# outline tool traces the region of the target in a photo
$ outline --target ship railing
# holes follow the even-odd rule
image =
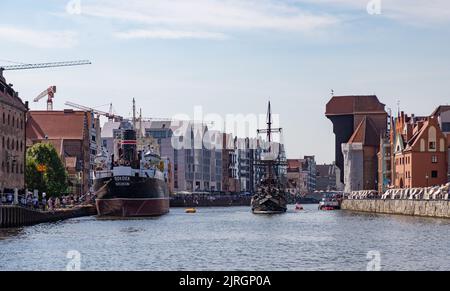
[[[100,179],[103,178],[111,177],[113,176],[113,172],[109,170],[105,170],[101,171],[98,171],[94,172],[94,178]]]

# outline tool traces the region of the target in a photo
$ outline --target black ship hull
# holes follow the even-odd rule
[[[281,196],[272,196],[268,195],[270,196],[255,196],[252,200],[252,212],[255,214],[281,214],[286,212],[287,210],[287,202],[285,198]]]
[[[169,212],[169,193],[167,183],[159,179],[154,178],[134,177],[122,176],[124,177],[112,177],[96,179],[94,182],[94,190],[97,194],[96,205],[99,216],[128,217],[137,217],[160,216]]]

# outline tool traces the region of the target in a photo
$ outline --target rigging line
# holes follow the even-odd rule
[[[108,106],[111,104],[109,103],[101,105],[94,107],[91,108],[96,109],[102,107]]]

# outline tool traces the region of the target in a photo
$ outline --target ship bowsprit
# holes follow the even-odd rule
[[[254,214],[276,214],[285,213],[287,210],[287,202],[284,196],[279,194],[271,195],[273,194],[267,194],[265,195],[255,195],[252,200],[252,210]]]

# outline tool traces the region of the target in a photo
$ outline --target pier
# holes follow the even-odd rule
[[[6,206],[2,205],[4,206],[0,206],[0,228],[10,228],[28,226],[42,223],[51,222],[55,222],[67,219],[94,215],[96,214],[96,210],[94,206],[89,206],[91,205],[77,207],[69,209],[58,210],[45,212],[39,211],[34,210],[17,206]]]

